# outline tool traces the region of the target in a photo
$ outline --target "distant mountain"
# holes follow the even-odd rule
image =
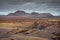
[[[54,17],[52,14],[48,13],[36,13],[38,12],[27,13],[24,11],[16,11],[16,12],[8,14],[7,16],[19,16],[25,18],[25,17],[30,18],[49,18]]]
[[[40,14],[36,12],[32,12],[31,15],[38,15]]]
[[[10,13],[6,16],[18,16],[23,15],[27,15],[29,14],[23,11],[17,11],[13,13]]]
[[[48,13],[40,13],[40,14],[36,12],[28,13],[27,13],[23,11],[16,11],[16,12],[8,14],[7,16],[19,16],[21,18],[33,18],[31,19],[36,18],[49,18],[54,17],[52,14]]]
[[[17,11],[13,13],[9,13],[8,15],[0,15],[0,20],[11,20],[24,19],[34,19],[47,18],[60,18],[60,16],[54,16],[50,13],[36,13],[38,12],[27,13],[24,11]]]
[[[55,18],[60,18],[60,16],[55,16]]]
[[[48,13],[40,13],[40,15],[38,16],[43,17],[54,17],[52,14]]]

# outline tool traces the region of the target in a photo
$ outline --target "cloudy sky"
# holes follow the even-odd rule
[[[18,10],[22,10],[30,13],[32,12],[45,13],[50,13],[54,15],[60,15],[60,0],[0,0],[0,15],[8,15],[6,14],[14,12]]]

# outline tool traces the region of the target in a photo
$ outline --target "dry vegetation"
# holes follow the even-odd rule
[[[19,19],[15,20],[11,20],[13,19],[9,20],[5,19],[7,20],[1,20],[0,22],[0,26],[13,27],[26,27],[31,26],[35,21],[39,24],[37,25],[41,25],[39,26],[43,25],[47,27],[60,27],[60,19],[56,18],[57,19],[54,18],[50,18],[52,19],[24,19],[20,20],[22,19],[18,20]]]
[[[19,19],[15,20],[11,20],[13,19],[7,20],[9,19],[2,20],[1,18],[0,23],[0,40],[49,40],[52,38],[52,33],[55,32],[60,32],[60,19],[56,18],[57,19],[54,18],[50,18],[52,19],[24,19],[26,20],[22,19],[18,20]],[[11,38],[12,38],[13,39],[11,39]]]

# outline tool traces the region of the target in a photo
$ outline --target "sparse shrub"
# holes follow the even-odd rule
[[[38,29],[41,30],[46,28],[47,27],[40,25],[42,26],[38,26]]]
[[[60,40],[60,33],[57,33],[55,32],[51,34],[53,35],[52,40]]]
[[[36,20],[35,22],[34,20],[34,22],[31,28],[35,28],[36,29],[41,30],[47,27],[43,26],[45,25],[40,25],[39,27],[39,25]]]
[[[32,26],[32,28],[37,28],[38,24],[35,20]]]
[[[9,39],[12,40],[16,40],[14,39]]]

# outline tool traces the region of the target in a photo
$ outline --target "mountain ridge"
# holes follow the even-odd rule
[[[10,13],[6,16],[18,16],[22,17],[22,16],[30,18],[44,18],[55,17],[50,13],[38,13],[36,12],[28,13],[24,11],[17,11],[13,13]]]
[[[0,15],[0,18],[4,18],[11,19],[32,19],[45,18],[60,18],[60,16],[55,16],[50,13],[38,13],[36,12],[28,13],[24,11],[17,11],[13,13],[9,13],[8,15]]]

